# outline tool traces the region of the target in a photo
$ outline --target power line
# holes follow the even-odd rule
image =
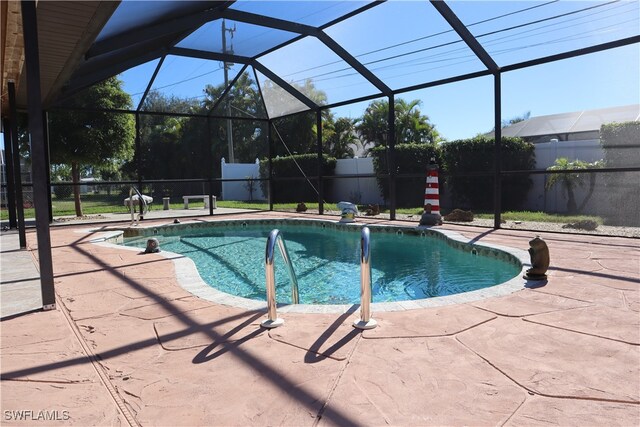
[[[452,29],[432,34],[386,47],[367,52],[362,53],[354,56],[360,57],[412,43],[455,31]],[[469,24],[468,27],[488,22],[528,11],[534,9],[546,6],[557,2],[560,0],[553,0],[548,2],[530,7],[525,8],[479,21]],[[221,67],[216,70],[200,75],[194,77],[190,79],[185,79],[161,87],[153,88],[156,89],[162,89],[180,84],[215,72],[223,68]],[[308,71],[343,62],[340,60],[299,71],[283,76],[286,77],[306,71]],[[307,17],[328,10],[336,5],[328,7],[307,15],[302,16],[301,18]],[[163,68],[167,69],[175,59],[175,57],[167,64]],[[139,95],[145,92],[137,93],[131,95],[133,96]],[[266,34],[269,32],[267,31],[260,34]],[[202,34],[197,37],[202,38]],[[252,38],[259,37],[257,35]],[[201,68],[201,64],[198,68]]]
[[[489,32],[476,36],[476,38],[480,38],[524,27],[541,23],[547,21],[553,20],[609,5],[620,2],[622,0],[614,0],[607,3],[600,4],[556,15],[538,20]],[[463,43],[462,39],[457,39],[453,41],[445,42],[435,45],[407,52],[394,55],[363,63],[365,66],[398,58],[454,44]],[[343,63],[343,61],[335,61],[333,62],[308,68],[304,70],[291,73],[285,76],[292,76],[302,72],[320,68],[339,63]],[[446,31],[437,33],[417,39],[415,39],[402,43],[407,44],[420,40],[452,32],[453,30]],[[497,19],[497,17],[475,23],[470,25],[475,25],[479,23],[486,22],[490,20]],[[350,67],[332,71],[337,73],[351,68]],[[355,56],[360,57],[376,51],[372,51],[367,53]],[[510,14],[518,13],[525,10],[529,10],[530,8],[514,12]],[[377,51],[385,50],[388,48],[382,48]],[[545,5],[552,4],[553,2],[543,4]],[[332,72],[328,72],[321,75],[325,75]],[[313,76],[303,79],[313,78]],[[562,23],[555,23],[558,25]]]
[[[395,59],[444,47],[462,43],[462,39],[454,41],[443,43],[404,53],[382,58],[364,63],[363,65],[367,66]],[[293,82],[299,82],[310,79],[317,81],[322,81],[327,79],[321,79],[317,80],[318,77],[325,77],[337,73],[352,70],[351,66],[342,68],[311,76],[306,76]],[[517,34],[523,34],[529,32],[539,31],[544,28],[556,26],[604,12],[602,10],[585,16],[550,24],[534,29],[524,31]],[[508,38],[512,41],[521,39],[524,37],[516,38],[512,35],[490,41],[484,44],[485,47],[493,45],[496,40],[502,40]],[[494,35],[504,31],[508,31],[517,27],[512,27],[503,30],[495,31],[478,36],[478,38],[490,35]],[[437,55],[460,51],[468,51],[467,46],[461,48],[452,50]],[[371,71],[379,70],[399,64],[393,64],[389,66],[372,68]],[[609,18],[625,13],[620,13],[613,15],[604,17],[599,19]],[[346,75],[358,75],[357,71]],[[575,11],[567,14],[561,14],[565,16],[575,13]],[[617,3],[619,0],[607,3],[608,4]],[[594,6],[582,10],[594,9]],[[519,28],[530,24],[516,26]],[[545,20],[540,20],[535,23],[543,22]],[[570,27],[563,27],[559,30],[565,29]],[[577,24],[570,26],[573,27],[579,25]],[[414,59],[403,63],[414,61]],[[618,25],[623,24],[618,21]],[[313,67],[320,68],[324,66]],[[610,9],[605,12],[612,11]],[[629,3],[622,5],[625,6]]]
[[[439,59],[432,59],[456,52],[461,52],[467,49],[454,49],[454,50],[428,56],[421,58],[425,61],[417,62],[415,59],[373,68],[370,70],[377,72],[387,69],[398,69],[423,65],[435,64],[462,59],[461,61],[435,67],[423,68],[402,74],[388,77],[389,80],[414,74],[419,71],[427,71],[444,68],[464,63],[475,62],[476,56],[471,53],[465,55]],[[593,29],[589,31],[531,44],[521,45],[500,50],[493,51],[492,55],[502,55],[512,52],[546,45],[578,40],[588,38],[594,35],[602,34],[608,30],[617,28],[622,24],[638,21],[640,17]],[[334,80],[359,75],[356,71],[346,73],[331,77],[325,77],[314,81],[323,81]],[[517,39],[512,39],[495,43],[496,41],[492,41],[491,45],[501,44],[516,40],[529,38],[528,36]],[[362,83],[358,83],[353,85],[345,85],[340,87],[356,86]]]
[[[521,24],[477,35],[476,38],[486,37],[558,19],[607,6],[620,2],[622,0],[614,0],[609,2],[595,5]],[[515,35],[539,31],[545,28],[561,25],[573,21],[610,11],[617,8],[610,8],[560,22],[556,22],[536,28],[485,42],[484,46],[493,46],[511,41],[520,40],[531,36],[514,38]],[[362,64],[368,66],[408,56],[462,43],[462,40],[458,39],[453,41],[445,42],[435,45],[366,62]],[[309,76],[293,81],[298,83],[311,79],[315,81],[324,81],[330,78],[341,78],[360,74],[353,72],[343,73],[349,71],[353,71],[352,67],[344,67],[339,69],[325,72],[313,76]],[[355,57],[362,57],[398,47],[453,32],[453,28],[403,42],[359,54]],[[554,0],[548,2],[521,9],[468,24],[467,27],[475,26],[557,3],[560,0]],[[410,63],[417,65],[455,60],[463,58],[459,56],[440,60],[415,63],[418,58],[398,63],[372,68],[372,72],[392,68],[397,68],[405,64]],[[163,89],[174,86],[212,74],[224,68],[220,67],[214,70],[199,75],[162,86],[153,88],[155,90]],[[312,67],[285,75],[285,77],[337,64],[344,63],[340,60]],[[422,58],[422,60],[469,50],[465,47],[450,50]],[[528,48],[527,46],[513,47],[509,51]],[[636,2],[623,2],[618,8],[623,7]],[[133,93],[132,96],[140,95],[144,92]],[[604,17],[599,19],[610,18],[620,14]],[[580,25],[575,24],[560,30]],[[188,99],[200,98],[203,96],[196,96]],[[496,54],[502,54],[506,51],[500,51]],[[476,55],[468,55],[473,59]],[[340,72],[345,74],[334,75]],[[547,43],[558,42],[554,40]],[[498,40],[506,40],[497,43]],[[537,46],[537,44],[528,46]],[[582,39],[586,37],[578,37]],[[202,63],[198,68],[202,67]]]
[[[153,87],[152,90],[156,90],[163,89],[181,84],[189,81],[194,80],[207,75],[212,74],[222,69],[224,67],[219,66],[217,69],[198,75],[191,78],[185,79],[172,83],[162,86],[157,87]],[[132,94],[132,96],[143,94],[145,92],[140,92],[138,93]]]
[[[449,33],[454,33],[453,28],[413,39],[388,46],[354,55],[356,58],[360,58],[369,55],[402,46],[442,35]],[[525,8],[508,13],[489,18],[469,24],[467,28],[517,14],[541,7],[543,7],[557,2],[560,0],[553,0],[546,3]],[[321,65],[305,69],[283,76],[286,77],[303,72],[343,62],[342,60],[338,60]]]

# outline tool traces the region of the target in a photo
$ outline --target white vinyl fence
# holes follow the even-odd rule
[[[543,170],[553,165],[557,158],[565,157],[572,161],[577,159],[587,162],[593,162],[604,158],[604,152],[598,139],[590,140],[564,141],[553,140],[549,142],[535,144],[536,169]],[[347,178],[334,180],[334,184],[331,193],[325,196],[326,200],[347,201],[359,204],[384,204],[384,199],[380,192],[375,177],[363,177],[361,178]],[[222,200],[251,200],[248,184],[249,177],[259,178],[259,162],[248,164],[233,163],[228,165],[222,158],[221,166],[222,178],[231,179],[244,179],[244,181],[222,183]],[[533,184],[523,208],[529,210],[539,210],[549,212],[566,212],[566,199],[562,186],[558,184],[549,190],[545,190],[545,185],[549,175],[531,175]],[[337,177],[344,175],[366,175],[374,173],[373,158],[338,159],[335,171]],[[266,200],[259,183],[254,182],[252,200]],[[575,194],[579,204],[589,188],[585,187],[576,189]],[[593,194],[592,201],[585,207],[588,214],[595,209],[597,194]]]
[[[255,163],[227,163],[223,157],[221,163],[221,177],[224,179],[243,179],[243,181],[227,182],[222,182],[222,189],[221,200],[236,200],[240,201],[259,200],[267,200],[262,191],[259,181],[256,180],[260,178],[259,169],[259,161],[257,158]],[[250,191],[250,184],[252,179],[256,179],[253,183],[252,187],[253,191]]]
[[[543,170],[554,165],[556,158],[566,157],[569,161],[580,160],[587,162],[593,162],[604,158],[604,152],[598,139],[590,140],[562,141],[553,140],[549,142],[535,144],[536,169]],[[567,198],[561,183],[557,184],[549,190],[545,190],[545,185],[550,175],[531,175],[533,185],[528,195],[524,208],[528,210],[565,213]],[[583,199],[588,189],[588,183],[584,187],[580,187],[575,190],[576,199],[579,204]],[[597,200],[597,196],[595,193],[585,209],[585,213],[591,213]]]
[[[362,178],[347,178],[334,181],[332,194],[326,194],[326,200],[342,200],[365,204],[383,204],[383,198],[379,191],[375,178]],[[226,163],[224,157],[221,162],[222,179],[243,179],[243,181],[233,182],[223,182],[221,200],[252,200],[248,187],[249,177],[259,179],[259,159],[254,163]],[[353,159],[338,159],[334,175],[362,175],[374,173],[372,158],[355,158]],[[267,200],[257,180],[254,184],[253,200]]]
[[[334,181],[332,193],[328,199],[340,201],[348,201],[359,204],[382,204],[384,200],[378,188],[376,179],[371,177],[364,178],[348,178],[338,179]],[[365,175],[374,173],[373,158],[369,157],[364,158],[338,159],[335,171],[335,176],[346,175]]]

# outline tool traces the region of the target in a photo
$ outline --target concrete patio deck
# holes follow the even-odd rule
[[[541,233],[551,251],[549,282],[543,287],[522,290],[507,296],[451,306],[372,314],[380,326],[362,333],[351,326],[359,312],[336,314],[283,313],[287,324],[270,332],[259,327],[266,313],[219,305],[194,297],[178,285],[172,261],[160,256],[96,245],[89,242],[109,228],[87,234],[87,224],[51,228],[58,309],[15,317],[0,322],[2,425],[282,425],[307,426],[342,425],[521,425],[636,426],[640,424],[640,243],[637,239]],[[533,233],[444,225],[475,241],[526,249]],[[288,214],[266,212],[233,216],[239,218],[296,217]],[[37,257],[35,233],[28,233],[29,249]],[[15,264],[2,257],[3,277]],[[161,219],[143,225],[168,222]]]

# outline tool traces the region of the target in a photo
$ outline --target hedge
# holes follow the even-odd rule
[[[455,207],[477,210],[491,210],[493,206],[494,170],[494,139],[483,136],[477,136],[470,139],[458,140],[442,144],[443,167],[447,174],[446,182],[447,186],[452,192],[453,203]],[[503,137],[501,146],[502,170],[532,170],[535,166],[535,150],[533,144],[524,141],[519,138]],[[515,210],[520,209],[532,185],[532,181],[528,175],[514,175],[502,179],[502,210]],[[487,172],[486,176],[456,176],[457,174],[478,173]]]
[[[602,125],[600,132],[600,141],[605,154],[606,167],[637,167],[640,163],[640,122],[627,122],[623,123],[614,123]]]
[[[422,206],[424,199],[425,179],[427,168],[433,158],[437,164],[441,164],[441,151],[439,146],[431,144],[403,143],[395,146],[396,158],[396,174],[422,174],[424,177],[416,178],[402,178],[397,180],[396,191],[396,205],[399,207],[411,207]],[[385,146],[379,146],[372,149],[373,162],[376,175],[389,174],[388,164],[386,155],[387,151]],[[386,201],[389,199],[389,179],[377,176],[377,182],[378,186]]]
[[[280,181],[274,184],[274,192],[272,199],[274,203],[284,203],[314,201],[318,199],[318,195],[312,187],[304,178],[304,176],[311,177],[318,176],[318,158],[316,154],[305,154],[285,157],[280,157],[272,159],[272,175],[274,179],[281,178],[298,177],[304,180]],[[322,176],[333,175],[337,161],[336,159],[323,154],[322,161]],[[260,161],[260,178],[265,179],[269,178],[268,167],[268,160],[264,159]],[[260,184],[264,194],[268,194],[268,181],[261,181]],[[331,181],[325,181],[325,194],[330,194],[331,188]],[[310,179],[313,186],[318,189],[317,179]],[[303,175],[297,165],[304,171]]]
[[[68,199],[72,195],[73,191],[73,186],[71,185],[64,185],[58,184],[57,186],[54,182],[54,184],[52,184],[54,194],[58,200]]]
[[[598,203],[602,208],[606,223],[611,225],[640,226],[640,186],[638,185],[640,172],[623,172],[617,173],[604,174],[604,188],[603,199]],[[600,132],[600,140],[605,156],[605,168],[637,167],[640,163],[640,122],[626,122],[624,123],[614,123],[602,125]]]

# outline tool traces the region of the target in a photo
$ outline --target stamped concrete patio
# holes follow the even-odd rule
[[[194,297],[178,285],[172,261],[155,254],[143,254],[89,243],[110,227],[87,234],[87,225],[55,227],[51,230],[58,309],[10,318],[1,322],[2,425],[34,425],[37,416],[50,417],[40,425],[341,425],[518,425],[635,426],[640,424],[640,243],[637,239],[546,233],[539,233],[549,245],[552,261],[547,285],[473,303],[395,312],[372,313],[380,326],[362,333],[351,326],[358,315],[357,309],[341,314],[284,313],[285,326],[268,331],[259,326],[266,313],[219,305]],[[444,229],[453,230],[475,241],[526,249],[533,233],[445,225]],[[279,217],[296,215],[260,213],[248,217]],[[35,233],[28,234],[30,249],[35,250]],[[3,261],[3,271],[12,267]]]

